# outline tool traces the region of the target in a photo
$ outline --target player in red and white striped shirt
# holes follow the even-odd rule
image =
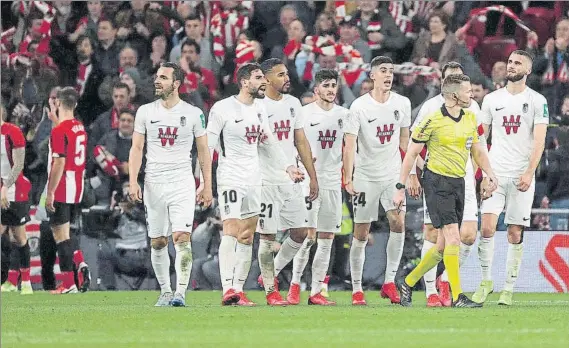
[[[0,234],[9,228],[16,242],[12,250],[8,278],[1,288],[2,292],[17,291],[18,278],[21,274],[21,294],[33,294],[30,280],[30,249],[25,230],[25,224],[30,220],[29,213],[28,196],[31,186],[27,178],[23,176],[22,171],[24,166],[26,141],[22,132],[16,125],[4,121],[7,115],[5,108],[1,106],[0,110],[1,116],[0,121],[1,139],[0,143],[1,191],[1,211]]]
[[[74,112],[79,96],[74,87],[66,87],[58,91],[55,101],[50,99],[51,112],[57,112],[58,124],[52,129],[49,143],[48,176],[46,206],[57,247],[63,279],[62,286],[54,293],[73,293],[78,291],[74,281],[73,264],[74,249],[70,239],[70,221],[79,211],[82,198],[86,159],[87,134],[82,123],[74,118]],[[90,282],[86,267],[80,267],[80,274],[85,278],[79,284],[82,291],[87,290]]]

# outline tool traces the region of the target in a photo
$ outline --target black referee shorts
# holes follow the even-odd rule
[[[9,208],[1,210],[1,224],[4,226],[16,227],[24,225],[30,221],[29,211],[30,209],[28,202],[10,202]]]
[[[434,228],[439,229],[446,225],[457,223],[461,225],[463,216],[465,199],[465,185],[464,178],[457,178],[449,177],[437,174],[427,169],[424,171],[423,182],[423,187],[425,195],[426,205]]]

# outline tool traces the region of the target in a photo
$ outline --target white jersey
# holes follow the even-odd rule
[[[344,129],[348,116],[348,110],[343,107],[334,104],[333,108],[329,111],[324,110],[314,102],[303,107],[304,114],[307,116],[305,132],[311,147],[313,157],[316,158],[315,167],[320,189],[325,189],[336,190],[341,188],[342,166],[342,153]]]
[[[286,172],[286,167],[294,163],[292,159],[285,158],[280,148],[280,153],[276,154],[274,148],[278,148],[276,141],[269,129],[267,122],[267,112],[262,100],[256,99],[252,105],[243,104],[235,96],[231,96],[215,103],[210,111],[207,128],[209,148],[216,147],[219,138],[219,160],[217,172],[217,186],[238,187],[261,186],[261,173],[258,150],[258,146],[261,141],[267,144],[272,152],[272,156],[278,159],[277,163],[281,164],[281,170]],[[266,136],[266,140],[259,139]]]
[[[483,123],[492,126],[492,145],[489,152],[489,158],[494,173],[498,176],[517,178],[523,174],[528,167],[534,141],[533,134],[534,124],[549,124],[549,113],[546,98],[527,86],[523,92],[513,95],[504,87],[485,96],[482,106],[481,119]]]
[[[145,181],[153,183],[168,183],[185,180],[189,173],[193,173],[191,153],[195,137],[205,136],[205,118],[203,113],[200,109],[182,101],[167,110],[159,100],[141,106],[137,111],[134,130],[146,136],[147,151],[146,156]]]
[[[266,97],[260,100],[267,110],[267,117],[268,125],[278,143],[286,156],[293,164],[295,159],[294,130],[304,128],[304,118],[300,101],[296,98],[290,95],[283,95],[282,99],[277,101]],[[265,145],[259,146],[259,155],[262,163],[261,172],[263,185],[292,185],[293,183],[286,172],[282,170],[282,163],[279,163],[275,158],[270,156],[270,151]]]
[[[411,122],[411,104],[408,98],[391,91],[388,100],[384,103],[378,102],[368,93],[358,98],[351,104],[348,122],[346,122],[345,133],[357,135],[357,151],[355,161],[354,179],[359,179],[367,181],[387,181],[399,176],[402,161],[399,149],[401,128],[409,127]]]

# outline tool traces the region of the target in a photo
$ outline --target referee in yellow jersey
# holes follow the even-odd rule
[[[465,196],[465,186],[464,179],[468,157],[472,154],[473,161],[487,174],[490,181],[488,190],[493,191],[497,186],[497,180],[491,168],[484,142],[480,141],[478,137],[476,115],[465,108],[470,106],[472,95],[470,80],[466,75],[450,75],[443,81],[442,94],[445,101],[439,110],[427,116],[414,130],[411,136],[412,140],[403,162],[399,182],[393,199],[396,206],[403,204],[405,196],[405,184],[418,154],[422,151],[424,144],[428,148],[429,156],[424,168],[423,181],[426,203],[434,228],[440,229],[436,245],[427,252],[417,267],[408,275],[400,286],[402,306],[410,306],[412,301],[412,288],[424,274],[443,260],[448,274],[453,298],[453,307],[481,307],[482,305],[472,301],[463,294],[460,283],[459,264],[459,247],[460,243],[459,226],[462,220]]]

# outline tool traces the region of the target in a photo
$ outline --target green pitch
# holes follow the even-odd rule
[[[282,308],[272,308],[264,305],[264,293],[250,292],[250,298],[262,305],[254,308],[220,307],[220,292],[191,292],[187,294],[188,308],[153,308],[158,292],[95,292],[58,296],[40,292],[30,296],[15,294],[2,294],[1,347],[146,347],[267,347],[364,347],[405,348],[442,347],[475,348],[569,347],[569,294],[514,294],[514,307],[497,306],[498,294],[491,295],[484,309],[427,309],[423,292],[414,294],[414,308],[403,308],[379,299],[378,292],[367,291],[369,307],[351,307],[351,293],[333,291],[332,296],[338,306],[325,308],[305,305],[308,294],[302,293],[302,305]]]

